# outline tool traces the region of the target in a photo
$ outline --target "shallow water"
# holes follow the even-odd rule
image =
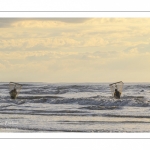
[[[120,100],[112,98],[108,83],[104,83],[74,84],[59,84],[37,83],[23,83],[22,82],[23,86],[17,99],[13,100],[10,99],[9,92],[8,83],[0,83],[0,132],[150,132],[150,83],[128,83],[124,85],[123,95]]]

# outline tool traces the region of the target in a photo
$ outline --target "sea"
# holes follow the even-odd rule
[[[40,132],[46,133],[53,132],[82,132],[89,133],[93,132],[98,133],[131,133],[150,132],[150,83],[124,83],[121,99],[113,99],[111,91],[109,85],[111,83],[29,83],[21,83],[22,87],[18,96],[15,100],[11,99],[9,93],[9,83],[0,82],[0,132],[14,133],[19,132],[31,133]]]

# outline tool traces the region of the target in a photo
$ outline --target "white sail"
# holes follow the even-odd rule
[[[114,97],[115,89],[117,89],[120,93],[120,97],[123,91],[123,86],[125,84],[121,81],[118,82],[114,82],[116,83],[109,84],[112,94],[113,98]]]
[[[10,82],[9,85],[9,92],[12,99],[16,99],[18,95],[20,92],[22,85],[14,82]]]

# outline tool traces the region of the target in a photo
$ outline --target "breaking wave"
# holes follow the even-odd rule
[[[17,100],[12,100],[9,98],[10,99],[6,101],[5,98],[0,100],[2,101],[0,102],[14,103],[18,104],[29,103],[41,103],[58,104],[72,104],[85,105],[89,105],[92,107],[86,107],[84,108],[94,109],[104,109],[100,106],[104,106],[111,109],[114,107],[125,106],[145,107],[146,107],[150,106],[150,100],[147,100],[145,97],[141,96],[133,97],[135,96],[127,96],[123,97],[120,99],[114,99],[111,97],[99,96],[98,94],[98,96],[86,98],[67,98],[56,96],[27,96],[21,97],[21,96],[16,99]],[[99,107],[96,108],[95,105]]]
[[[4,83],[1,83],[0,86],[1,91],[0,95],[0,99],[1,99],[0,103],[4,102],[5,103],[14,103],[18,104],[29,103],[39,103],[60,104],[72,104],[85,105],[89,105],[93,106],[97,105],[99,107],[90,107],[92,108],[86,107],[89,109],[104,109],[100,106],[105,106],[107,109],[120,106],[131,106],[142,107],[146,107],[150,106],[150,85],[148,84],[129,84],[124,86],[123,96],[119,99],[113,99],[111,96],[111,92],[109,88],[108,84],[42,84],[36,83],[32,84],[23,84],[23,87],[17,99],[15,100],[11,100],[9,96],[8,89],[8,84]]]

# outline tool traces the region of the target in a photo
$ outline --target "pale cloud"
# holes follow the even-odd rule
[[[0,41],[0,46],[1,50],[4,49],[8,48],[8,50],[11,50],[13,48],[21,48],[21,50],[28,50],[30,48],[34,48],[31,50],[36,50],[36,48],[40,47],[41,49],[41,50],[45,48],[54,48],[58,47],[62,46],[60,47],[65,47],[70,46],[68,47],[78,46],[80,42],[74,39],[68,38],[58,37],[60,38],[43,38],[39,39],[41,38],[36,39],[32,38],[26,39],[6,39],[8,40],[2,39]]]
[[[88,21],[86,20],[90,20],[90,18],[0,18],[0,28],[5,28],[13,26],[18,27],[18,26],[31,27],[31,28],[33,27],[40,27],[44,25],[47,25],[48,22],[48,24],[51,23],[55,25],[58,23],[82,23]],[[34,26],[33,25],[34,23]]]
[[[0,69],[3,70],[5,69],[5,66],[4,65],[0,63]]]
[[[150,18],[75,18],[47,18],[43,19],[39,18],[35,19],[12,19],[0,19],[0,58],[1,56],[0,65],[1,73],[0,78],[5,81],[12,80],[33,81],[66,82],[70,82],[74,81],[79,82],[93,81],[98,82],[103,81],[110,81],[120,79],[120,80],[131,81],[142,81],[144,76],[144,81],[148,81],[148,77],[150,76],[149,68],[150,62],[150,27]],[[136,76],[135,80],[134,80],[134,76]],[[142,69],[142,75],[141,74]]]
[[[66,25],[69,27],[77,25],[77,26],[91,19],[81,18],[56,18],[58,19],[54,18],[50,18],[48,19],[27,19],[23,21],[24,20],[21,20],[15,21],[11,23],[12,27],[17,27],[32,28],[44,28],[42,27],[49,28],[57,28],[66,27]]]

